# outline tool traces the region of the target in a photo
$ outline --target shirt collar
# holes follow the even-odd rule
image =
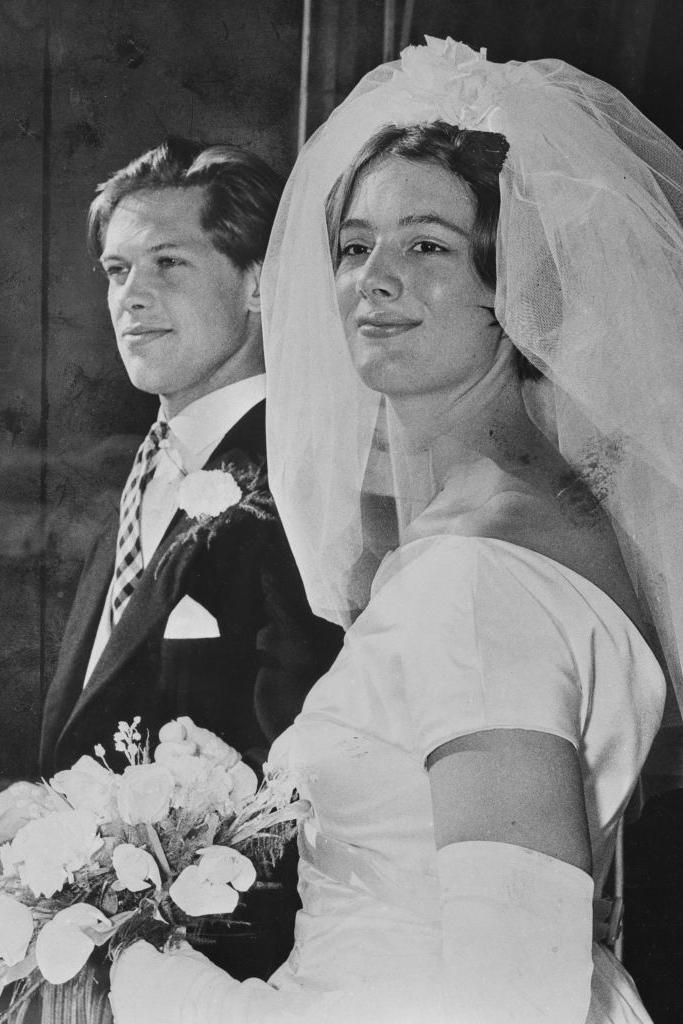
[[[222,387],[192,402],[176,415],[168,420],[172,440],[176,443],[186,469],[190,471],[200,467],[191,464],[196,462],[197,458],[207,456],[227,433],[248,411],[265,398],[265,374],[259,374]],[[163,419],[161,412],[159,418]]]

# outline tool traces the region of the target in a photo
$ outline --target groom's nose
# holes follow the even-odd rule
[[[151,276],[142,268],[131,267],[123,286],[118,297],[121,307],[128,311],[147,308],[154,302],[154,290],[152,286]]]

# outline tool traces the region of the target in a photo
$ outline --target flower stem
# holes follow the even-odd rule
[[[0,1024],[11,1024],[13,1016],[20,1006],[34,996],[44,982],[42,975],[38,974],[38,978],[34,982],[26,984],[23,988],[15,990],[20,993],[12,999],[10,1004],[6,1011],[0,1012]]]
[[[169,879],[172,877],[172,872],[157,833],[153,826],[149,823],[145,823],[145,828],[148,839],[155,855],[166,878]]]

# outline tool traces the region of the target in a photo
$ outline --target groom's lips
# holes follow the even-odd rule
[[[154,325],[134,325],[124,329],[121,333],[121,337],[133,343],[142,343],[160,338],[171,332],[171,328]]]

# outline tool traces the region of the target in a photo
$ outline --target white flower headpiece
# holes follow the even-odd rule
[[[421,121],[443,120],[467,129],[477,128],[484,120],[495,103],[504,75],[504,66],[499,66],[501,82],[492,81],[491,71],[492,65],[486,61],[486,50],[477,51],[448,37],[445,41],[426,36],[426,46],[410,46],[402,51],[400,65],[393,73],[388,89],[395,89],[410,115],[400,123],[412,123],[416,118]]]

